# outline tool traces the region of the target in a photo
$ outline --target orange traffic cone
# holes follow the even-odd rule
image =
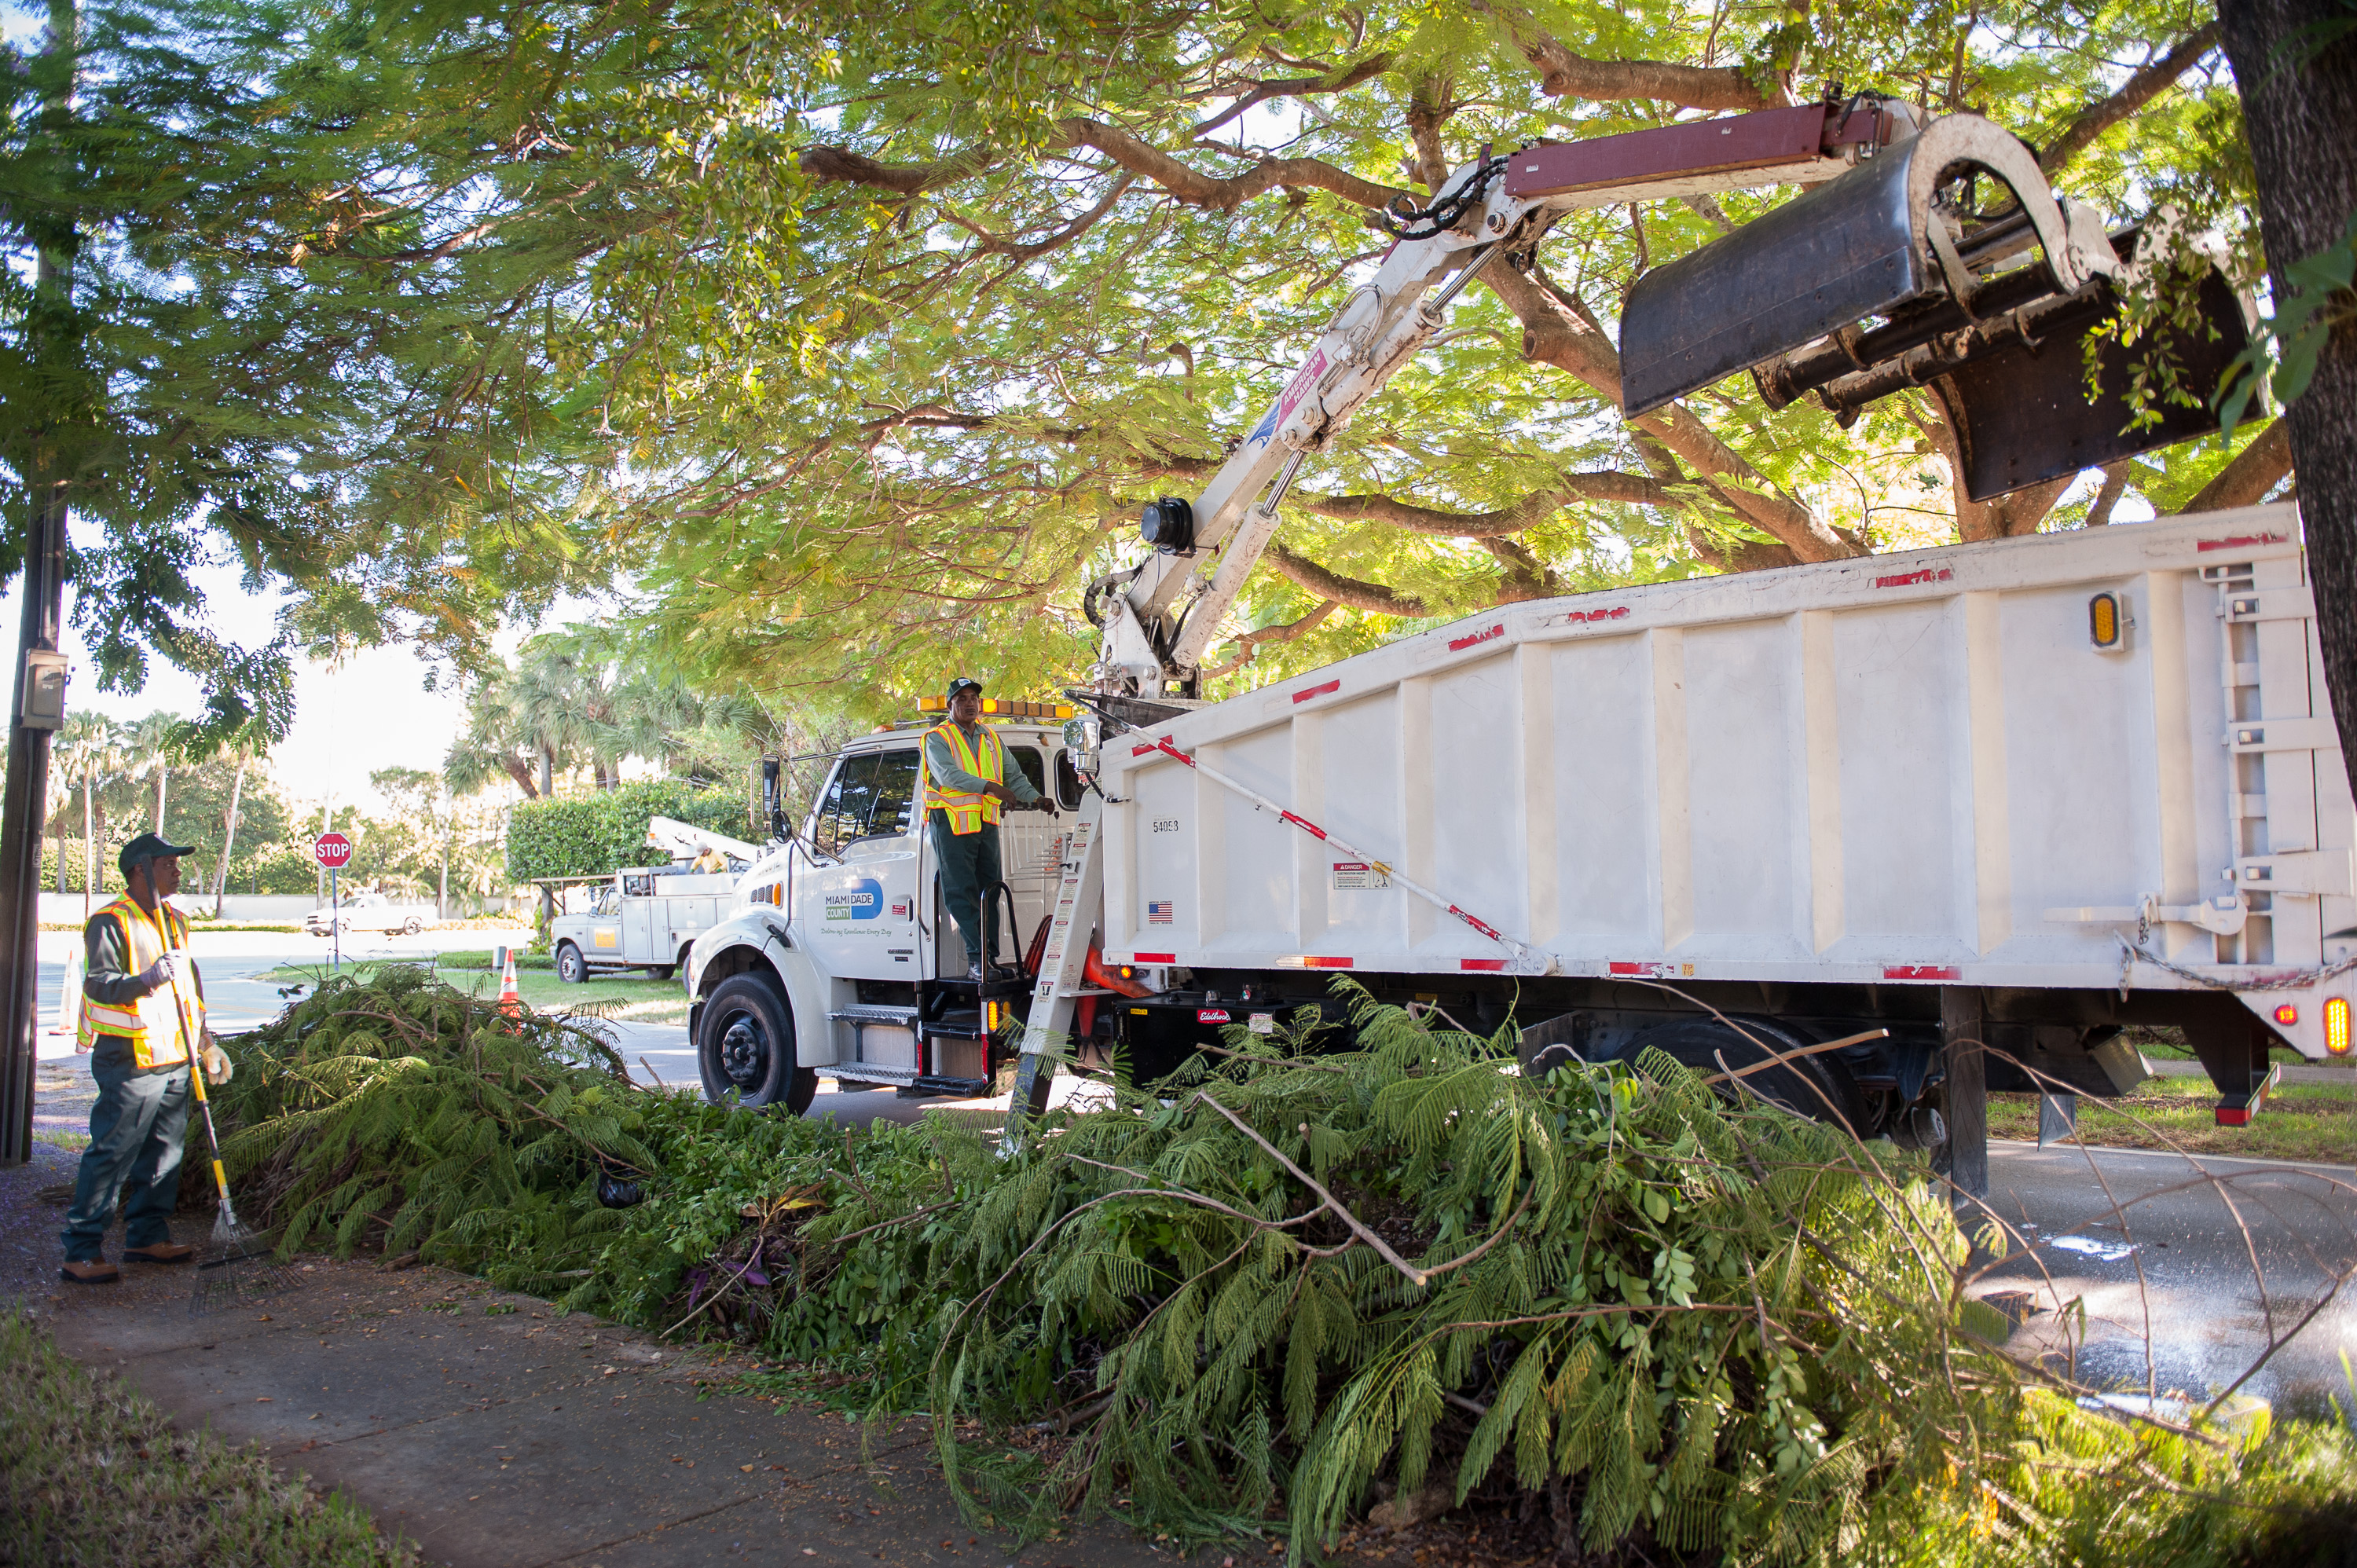
[[[502,1013],[511,1018],[521,1017],[525,1008],[518,989],[514,950],[511,948],[508,951],[498,1007]]]

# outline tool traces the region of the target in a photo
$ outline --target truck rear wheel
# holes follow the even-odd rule
[[[1714,1018],[1682,1019],[1646,1030],[1629,1044],[1622,1057],[1632,1063],[1646,1047],[1658,1048],[1705,1078],[1744,1071],[1743,1079],[1712,1085],[1722,1099],[1737,1102],[1753,1094],[1807,1119],[1845,1126],[1860,1138],[1872,1136],[1865,1098],[1843,1064],[1827,1055],[1800,1057],[1745,1073],[1779,1055],[1804,1050],[1810,1042],[1785,1027],[1759,1018],[1738,1018],[1739,1030]]]
[[[761,975],[746,972],[725,980],[704,1006],[697,1046],[698,1066],[707,1100],[721,1103],[732,1098],[748,1108],[780,1104],[791,1115],[804,1114],[816,1094],[816,1071],[796,1066],[791,1006],[773,983]]]
[[[558,945],[554,958],[554,966],[558,978],[565,983],[584,983],[588,977],[588,969],[585,959],[576,946],[569,941]]]
[[[656,981],[668,981],[673,977],[674,968],[671,965],[642,965],[642,972],[647,978]]]

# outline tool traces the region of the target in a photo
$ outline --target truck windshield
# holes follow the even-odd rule
[[[855,841],[870,836],[904,834],[909,830],[919,758],[917,748],[905,747],[844,757],[839,764],[816,812],[813,843],[822,854],[835,857]]]

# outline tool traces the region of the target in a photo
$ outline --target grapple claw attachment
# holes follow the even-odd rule
[[[1748,368],[1771,410],[1813,392],[1846,426],[1866,404],[1914,385],[1934,390],[1964,449],[1967,495],[1978,499],[2215,430],[2207,408],[2165,407],[2158,424],[2128,431],[2128,369],[2152,347],[2104,349],[2103,395],[2087,397],[2081,342],[2118,308],[2112,283],[2130,267],[2136,237],[2109,238],[2097,214],[2050,191],[2029,147],[1978,115],[1947,116],[1729,235],[1644,274],[1631,289],[1620,325],[1623,410],[1637,417]],[[2167,336],[2162,346],[2181,366],[2182,386],[2204,397],[2245,340],[2243,315],[2225,279],[2213,273],[2201,286],[2208,328]],[[1967,228],[1943,194],[1964,177],[1985,177],[2010,191],[2013,204],[1996,218]]]

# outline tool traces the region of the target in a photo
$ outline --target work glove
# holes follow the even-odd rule
[[[200,1054],[206,1083],[217,1087],[229,1083],[233,1076],[233,1063],[208,1029]]]
[[[167,951],[156,961],[140,972],[135,978],[145,993],[152,993],[165,989],[176,982],[178,966],[175,952]]]

